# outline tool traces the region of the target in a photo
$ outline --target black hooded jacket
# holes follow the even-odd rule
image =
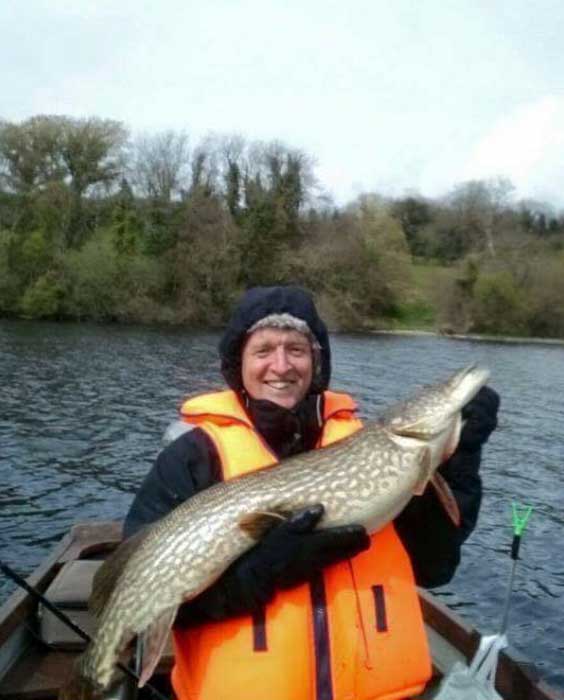
[[[254,288],[247,292],[228,325],[219,346],[222,372],[228,385],[239,394],[253,423],[280,459],[313,448],[322,428],[318,421],[322,392],[328,387],[331,373],[331,357],[327,330],[307,292],[295,287]],[[440,469],[458,502],[462,518],[461,527],[455,527],[436,498],[434,490],[429,486],[421,497],[414,497],[395,521],[396,529],[410,557],[417,583],[425,587],[434,587],[449,582],[459,564],[461,545],[475,527],[481,500],[482,489],[479,471],[482,447],[495,427],[499,399],[493,390],[485,388],[463,411],[466,422],[458,450]],[[241,351],[248,329],[267,315],[288,313],[306,322],[320,345],[320,355],[310,392],[299,405],[290,411],[266,401],[258,401],[247,396],[241,383]],[[183,434],[162,450],[136,496],[124,523],[124,536],[129,537],[146,525],[162,517],[185,500],[220,480],[222,476],[220,460],[215,446],[201,429],[195,428]]]

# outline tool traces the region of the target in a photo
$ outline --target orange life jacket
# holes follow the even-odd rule
[[[171,675],[177,700],[392,700],[420,694],[431,674],[430,657],[416,588],[409,559],[393,527],[391,523],[371,537],[371,547],[351,560],[327,567],[317,581],[278,592],[261,617],[246,616],[174,631],[175,666]],[[181,411],[183,419],[205,430],[218,450],[225,480],[272,464],[278,461],[254,428],[234,392],[225,391],[197,397],[186,402]],[[362,423],[355,415],[355,404],[348,395],[325,392],[324,425],[320,446],[325,446],[358,430]]]

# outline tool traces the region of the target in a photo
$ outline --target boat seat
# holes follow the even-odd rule
[[[92,618],[88,611],[88,602],[92,588],[93,578],[103,561],[92,560],[73,560],[64,564],[48,588],[45,593],[46,598],[60,609],[79,627],[89,634],[92,633]],[[38,611],[39,623],[39,632],[41,639],[51,647],[59,649],[74,650],[83,648],[86,644],[85,640],[66,625],[47,608],[40,604]]]

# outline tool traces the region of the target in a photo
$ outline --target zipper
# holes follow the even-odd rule
[[[256,652],[260,652],[267,651],[266,620],[266,612],[264,606],[252,614],[253,634],[253,650]]]
[[[331,667],[331,655],[326,593],[322,572],[317,572],[310,581],[310,594],[313,618],[314,648],[315,678],[315,700],[333,700],[334,696],[333,689]]]

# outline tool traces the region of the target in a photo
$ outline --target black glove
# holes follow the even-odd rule
[[[323,505],[315,505],[298,512],[287,520],[276,526],[254,547],[235,562],[214,585],[181,609],[175,624],[181,626],[211,619],[220,620],[229,617],[257,612],[273,597],[277,589],[289,588],[304,582],[325,566],[350,558],[369,547],[370,539],[363,526],[354,525],[314,530],[324,511]]]
[[[474,398],[462,409],[462,417],[465,423],[461,433],[459,444],[459,448],[471,452],[479,449],[488,439],[491,433],[497,426],[497,415],[500,402],[500,398],[496,391],[486,386],[481,388]]]
[[[324,507],[319,504],[298,512],[286,521],[274,528],[254,550],[256,560],[252,567],[255,571],[255,576],[260,577],[260,572],[266,569],[276,588],[290,588],[309,579],[322,568],[351,557],[368,548],[371,542],[363,526],[354,525],[314,530],[324,512]]]

